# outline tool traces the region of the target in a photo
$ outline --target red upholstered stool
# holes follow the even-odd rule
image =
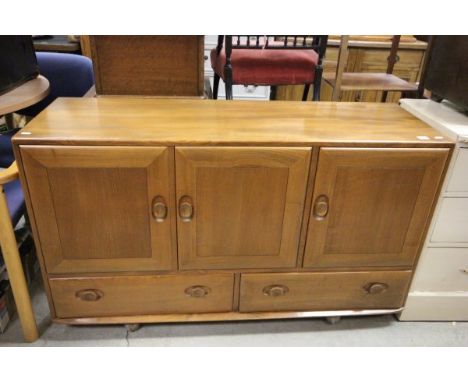
[[[275,41],[273,36],[262,37],[258,36],[220,36],[218,40],[218,46],[211,51],[211,65],[215,73],[214,81],[213,98],[217,98],[219,78],[222,78],[226,85],[226,99],[232,99],[232,85],[264,85],[268,86],[285,85],[305,85],[303,100],[306,100],[310,85],[314,84],[313,100],[319,100],[322,66],[322,60],[325,54],[327,36],[299,36],[303,40],[298,41],[298,36],[282,36],[285,41]]]

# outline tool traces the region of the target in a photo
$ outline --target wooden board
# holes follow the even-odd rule
[[[381,272],[355,272],[293,273],[271,274],[255,274],[241,275],[240,312],[304,310],[374,309],[385,309],[398,308],[403,305],[405,292],[408,288],[411,275],[410,271],[385,271]]]
[[[187,222],[178,216],[178,242],[179,264],[181,269],[218,269],[266,267],[292,267],[296,266],[299,238],[310,157],[311,148],[176,148],[176,184],[179,207],[185,197],[189,197],[193,210],[193,215]]]
[[[365,103],[292,102],[280,101],[274,103],[249,101],[141,99],[129,98],[62,98],[57,100],[24,128],[22,132],[12,139],[18,144],[66,144],[71,141],[75,144],[104,145],[196,145],[238,145],[255,146],[262,145],[277,146],[346,145],[358,146],[375,145],[404,146],[432,146],[453,147],[453,142],[397,105]]]
[[[176,249],[173,239],[175,219],[173,204],[173,169],[171,149],[164,148],[80,147],[25,147],[21,150],[33,208],[38,224],[39,235],[48,273],[74,273],[93,270],[98,272],[128,270],[171,270],[176,262]],[[167,205],[169,215],[160,223],[151,216],[152,203],[159,195]]]
[[[97,95],[193,96],[200,97],[204,95],[204,63],[203,59],[204,43],[203,36],[159,36],[89,36],[96,84]]]

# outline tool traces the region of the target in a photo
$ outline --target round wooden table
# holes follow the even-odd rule
[[[6,115],[30,106],[35,104],[44,99],[50,93],[50,85],[48,80],[40,74],[39,76],[23,84],[0,96],[0,115]]]

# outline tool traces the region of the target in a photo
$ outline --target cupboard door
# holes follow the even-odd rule
[[[179,213],[177,220],[179,265],[181,269],[205,269],[275,267],[292,267],[296,265],[299,238],[310,158],[310,148],[176,148],[176,184]]]
[[[21,152],[32,205],[33,214],[37,224],[40,244],[48,273],[57,273],[164,270],[173,269],[176,265],[175,238],[171,237],[175,229],[175,222],[173,194],[173,156],[170,149],[155,147],[91,147],[21,146]]]
[[[426,225],[437,191],[449,149],[322,148],[320,152],[307,238],[304,262],[304,267],[401,266],[411,266],[416,258]]]

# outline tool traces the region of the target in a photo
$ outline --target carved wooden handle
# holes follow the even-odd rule
[[[316,219],[320,220],[324,219],[327,215],[329,210],[329,201],[327,196],[325,195],[321,195],[317,197],[315,201],[313,210],[313,214]]]
[[[366,285],[364,288],[369,294],[379,294],[383,293],[388,289],[388,285],[384,283],[380,283],[376,282],[377,283],[371,283]]]
[[[77,292],[76,291],[75,297],[81,299],[82,301],[86,301],[91,302],[97,301],[103,297],[103,292],[99,290],[95,289],[84,289],[86,290],[81,290]]]
[[[182,221],[185,222],[190,222],[192,219],[194,213],[193,204],[191,197],[187,196],[184,196],[180,198],[179,203],[179,215]]]
[[[204,297],[209,293],[212,291],[209,287],[200,285],[194,285],[196,286],[192,286],[185,289],[185,294],[191,297],[197,298]]]
[[[263,289],[263,293],[268,296],[275,297],[283,296],[289,292],[289,288],[287,286],[283,285],[269,285],[271,286],[267,286]]]
[[[152,215],[154,219],[158,222],[163,222],[166,218],[168,213],[168,209],[164,199],[162,196],[157,196],[153,199],[152,206]]]

